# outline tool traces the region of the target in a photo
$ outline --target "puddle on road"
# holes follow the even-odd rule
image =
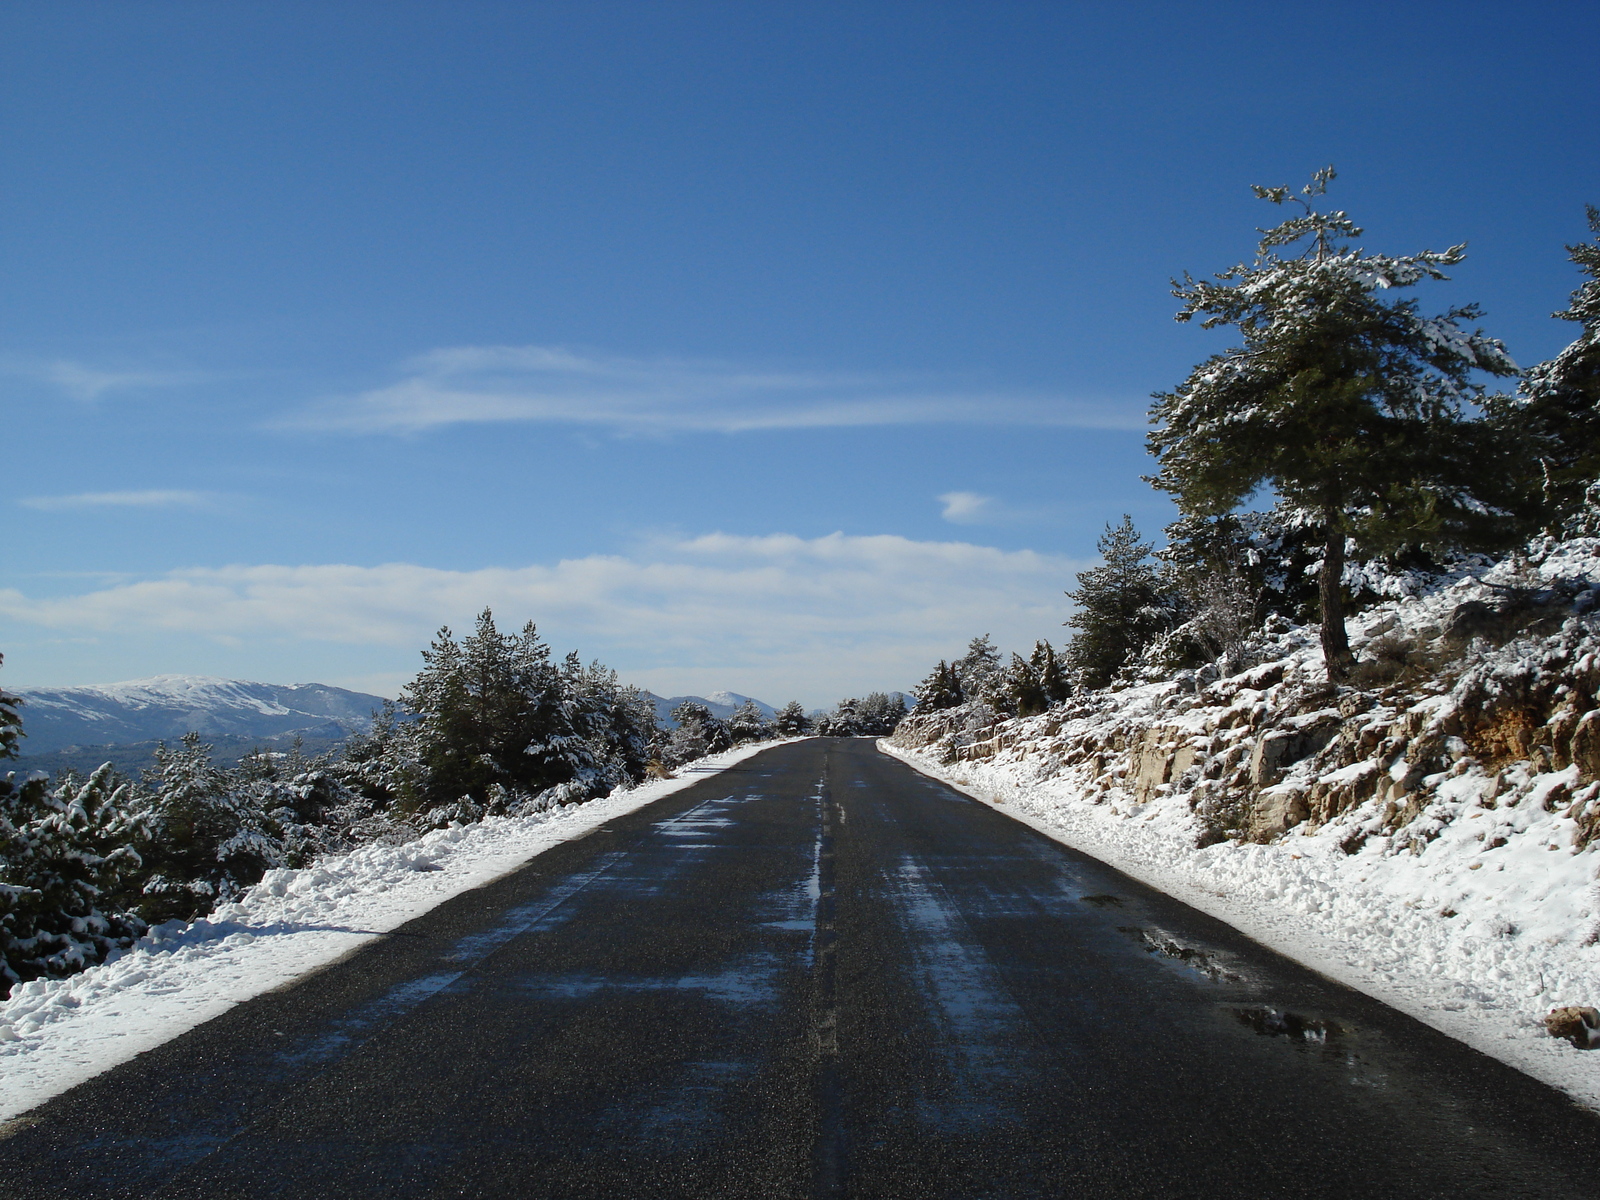
[[[1148,952],[1186,967],[1203,978],[1219,983],[1243,983],[1245,977],[1223,965],[1222,955],[1216,952],[1183,945],[1159,929],[1149,929],[1142,927],[1119,927],[1119,932],[1131,935],[1139,941]]]
[[[1231,1017],[1241,1026],[1299,1056],[1307,1063],[1316,1063],[1338,1072],[1347,1085],[1362,1088],[1384,1090],[1390,1086],[1390,1074],[1380,1061],[1373,1061],[1361,1051],[1362,1039],[1357,1028],[1325,1018],[1310,1016],[1265,1004],[1221,1009],[1221,1013]]]
[[[1311,1018],[1265,1006],[1253,1006],[1230,1010],[1240,1023],[1250,1028],[1260,1036],[1283,1037],[1291,1041],[1320,1046],[1325,1045],[1339,1038],[1347,1031],[1336,1022],[1315,1018]]]

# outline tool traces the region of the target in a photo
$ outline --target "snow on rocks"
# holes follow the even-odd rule
[[[64,979],[23,982],[0,1007],[0,1121],[6,1120],[257,995],[341,957],[451,898],[519,867],[540,852],[692,784],[777,743],[769,742],[744,746],[694,762],[673,779],[655,780],[596,801],[522,817],[495,818],[436,831],[400,846],[372,845],[295,870],[272,870],[237,902],[220,906],[205,919],[156,926],[130,950],[114,953],[105,963]]]
[[[1006,720],[968,708],[912,717],[884,748],[1057,837],[1234,925],[1252,936],[1600,1109],[1600,1055],[1574,1051],[1592,1044],[1567,1026],[1553,1037],[1545,1018],[1555,1009],[1588,1010],[1600,1002],[1600,628],[1600,540],[1545,542],[1516,560],[1471,562],[1439,580],[1373,580],[1372,591],[1391,596],[1350,621],[1351,641],[1363,663],[1348,686],[1329,685],[1314,630],[1280,624],[1256,653],[1259,665],[1225,680],[1185,671],[1168,680],[1082,697],[1036,717]]]

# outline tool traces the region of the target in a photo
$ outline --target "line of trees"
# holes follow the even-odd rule
[[[1388,571],[1432,570],[1454,554],[1503,551],[1540,532],[1600,534],[1600,209],[1586,209],[1594,241],[1566,247],[1583,280],[1557,318],[1580,325],[1579,336],[1557,356],[1522,373],[1500,343],[1475,325],[1482,313],[1472,304],[1425,316],[1405,291],[1463,261],[1464,246],[1393,257],[1351,247],[1362,231],[1345,212],[1320,208],[1335,172],[1328,167],[1302,189],[1255,187],[1257,197],[1293,212],[1261,236],[1255,257],[1206,280],[1173,280],[1179,321],[1234,330],[1241,344],[1203,360],[1175,390],[1155,395],[1147,444],[1158,468],[1146,481],[1173,497],[1180,514],[1158,552],[1124,515],[1098,542],[1102,563],[1077,577],[1072,638],[1059,657],[1042,641],[1031,657],[1002,667],[987,638],[975,639],[963,658],[938,665],[917,690],[921,708],[938,709],[980,699],[1003,713],[1024,713],[1078,690],[1102,688],[1138,673],[1215,663],[1223,672],[1239,666],[1253,636],[1274,618],[1318,622],[1330,679],[1344,681],[1355,665],[1345,628],[1346,612],[1363,601],[1361,561],[1378,562]],[[1490,392],[1486,381],[1513,378],[1515,392]],[[1267,511],[1240,511],[1259,495],[1272,501]]]
[[[952,661],[941,660],[916,689],[918,713],[949,709],[971,702],[982,702],[1005,715],[1033,715],[1067,699],[1075,690],[1066,664],[1047,641],[1038,641],[1028,659],[1014,653],[1006,663],[987,633],[971,640],[965,653]]]
[[[522,815],[599,796],[739,744],[810,732],[812,722],[795,702],[769,721],[752,701],[722,721],[699,703],[685,702],[674,711],[675,729],[662,729],[649,694],[619,683],[614,671],[571,655],[557,661],[530,623],[516,634],[501,633],[486,609],[471,634],[459,641],[445,628],[423,654],[423,667],[395,705],[387,705],[370,728],[327,755],[258,751],[231,768],[218,766],[197,734],[159,748],[154,769],[133,781],[106,764],[89,777],[0,774],[0,996],[21,980],[73,973],[130,944],[153,923],[196,919],[255,884],[268,869],[304,866],[318,856],[375,841],[403,842],[432,829],[493,815]],[[21,699],[0,690],[0,760],[16,758],[22,726]],[[843,710],[882,714],[885,697],[841,705],[827,731],[843,732]]]
[[[852,737],[861,736],[885,736],[891,733],[908,712],[904,695],[897,693],[872,692],[863,698],[846,698],[841,700],[831,712],[820,714],[811,720],[810,731],[822,736]]]

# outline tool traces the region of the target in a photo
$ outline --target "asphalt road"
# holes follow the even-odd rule
[[[776,748],[532,861],[526,868],[454,900],[340,963],[247,1004],[38,1108],[0,1133],[0,1195],[8,1197],[898,1197],[1166,1197],[1555,1198],[1600,1196],[1600,1120],[1512,1070],[1257,946],[1232,930],[879,754],[868,740],[819,739]]]

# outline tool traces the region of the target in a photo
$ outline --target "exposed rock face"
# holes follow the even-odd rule
[[[893,738],[909,750],[938,743],[946,761],[1025,757],[1041,775],[1070,775],[1095,800],[1138,806],[1167,795],[1183,795],[1204,826],[1203,840],[1273,840],[1305,822],[1315,829],[1367,804],[1374,816],[1352,839],[1352,847],[1379,832],[1417,849],[1452,817],[1439,789],[1462,776],[1489,808],[1529,800],[1555,812],[1558,805],[1575,820],[1574,846],[1580,848],[1600,834],[1600,622],[1592,611],[1600,591],[1587,577],[1600,571],[1600,540],[1577,555],[1563,542],[1555,579],[1538,564],[1488,568],[1443,585],[1431,595],[1388,604],[1353,623],[1353,643],[1367,651],[1353,686],[1331,687],[1307,629],[1283,632],[1264,665],[1206,686],[1192,671],[1166,682],[1088,694],[1033,718],[1004,720],[985,706],[968,706],[906,719]],[[1492,571],[1513,575],[1510,583],[1482,583]],[[1448,790],[1459,808],[1460,785]]]

